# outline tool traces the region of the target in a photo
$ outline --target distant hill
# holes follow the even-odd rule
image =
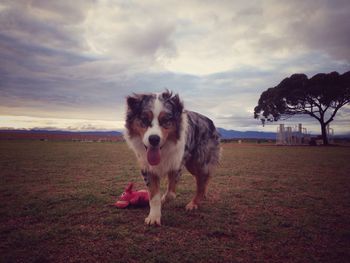
[[[346,134],[335,135],[334,138],[339,139],[344,139],[342,138],[346,139],[349,139],[350,137],[350,133],[344,133]]]
[[[40,130],[32,129],[28,130],[22,129],[15,130],[0,130],[1,133],[5,133],[9,132],[14,133],[23,133],[42,134],[76,134],[87,135],[102,136],[100,135],[107,136],[121,136],[122,134],[121,132],[115,131],[73,131],[53,130]]]
[[[0,130],[0,139],[23,139],[46,140],[64,140],[87,141],[118,141],[123,140],[121,132],[117,131],[73,131],[51,130],[41,130],[37,129],[33,130],[10,130],[6,129],[4,130]],[[221,128],[217,128],[223,139],[259,139],[276,140],[276,133],[272,132],[244,131],[228,130]],[[350,139],[350,135],[348,132],[347,134],[335,135],[334,138],[337,139]]]
[[[78,141],[119,141],[123,140],[121,132],[115,131],[74,131],[48,130],[0,130],[0,139],[11,140],[21,139],[34,140],[41,140]]]
[[[94,139],[92,140],[104,139],[114,137],[121,137],[122,133],[118,131],[73,131],[51,130],[47,130],[36,129],[32,130],[0,130],[0,138],[14,138],[51,139],[64,139],[81,140],[85,140]],[[228,130],[221,128],[217,128],[223,139],[276,139],[276,133],[272,132],[244,131]]]
[[[218,128],[218,130],[222,136],[223,139],[267,139],[271,140],[272,139],[276,139],[276,133],[274,132],[268,132],[248,131],[244,132],[233,130],[227,130],[222,128]],[[337,139],[349,139],[350,137],[350,133],[346,133],[346,134],[335,135],[334,138]],[[313,135],[313,137],[317,137],[317,135]]]
[[[245,132],[233,130],[227,130],[222,128],[218,128],[218,130],[220,133],[223,139],[276,139],[276,133],[274,132],[267,132],[249,131],[245,131]]]

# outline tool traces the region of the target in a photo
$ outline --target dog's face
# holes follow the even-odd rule
[[[130,138],[139,138],[142,142],[147,153],[147,159],[150,165],[158,165],[161,160],[161,151],[163,146],[171,142],[176,143],[180,136],[181,120],[183,109],[183,105],[177,95],[173,95],[171,92],[167,91],[160,94],[135,94],[132,96],[127,97],[127,110],[126,127],[128,130]]]

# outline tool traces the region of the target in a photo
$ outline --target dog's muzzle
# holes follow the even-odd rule
[[[161,159],[160,154],[160,137],[157,135],[150,135],[148,139],[150,144],[150,148],[145,146],[147,153],[147,159],[149,164],[153,166],[157,165],[159,164]]]

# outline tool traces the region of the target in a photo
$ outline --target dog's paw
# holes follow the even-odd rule
[[[186,206],[186,210],[189,211],[195,210],[198,209],[198,205],[194,202],[193,201],[189,202]]]
[[[161,199],[161,203],[163,204],[176,198],[176,193],[172,192],[168,192],[164,194]]]
[[[145,217],[145,224],[148,225],[156,225],[160,226],[161,224],[161,220],[160,216],[153,216],[149,215],[146,219]]]

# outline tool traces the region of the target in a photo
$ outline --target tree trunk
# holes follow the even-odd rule
[[[329,145],[328,138],[327,130],[327,126],[324,122],[320,122],[321,124],[321,128],[323,143],[325,146],[328,145]]]

